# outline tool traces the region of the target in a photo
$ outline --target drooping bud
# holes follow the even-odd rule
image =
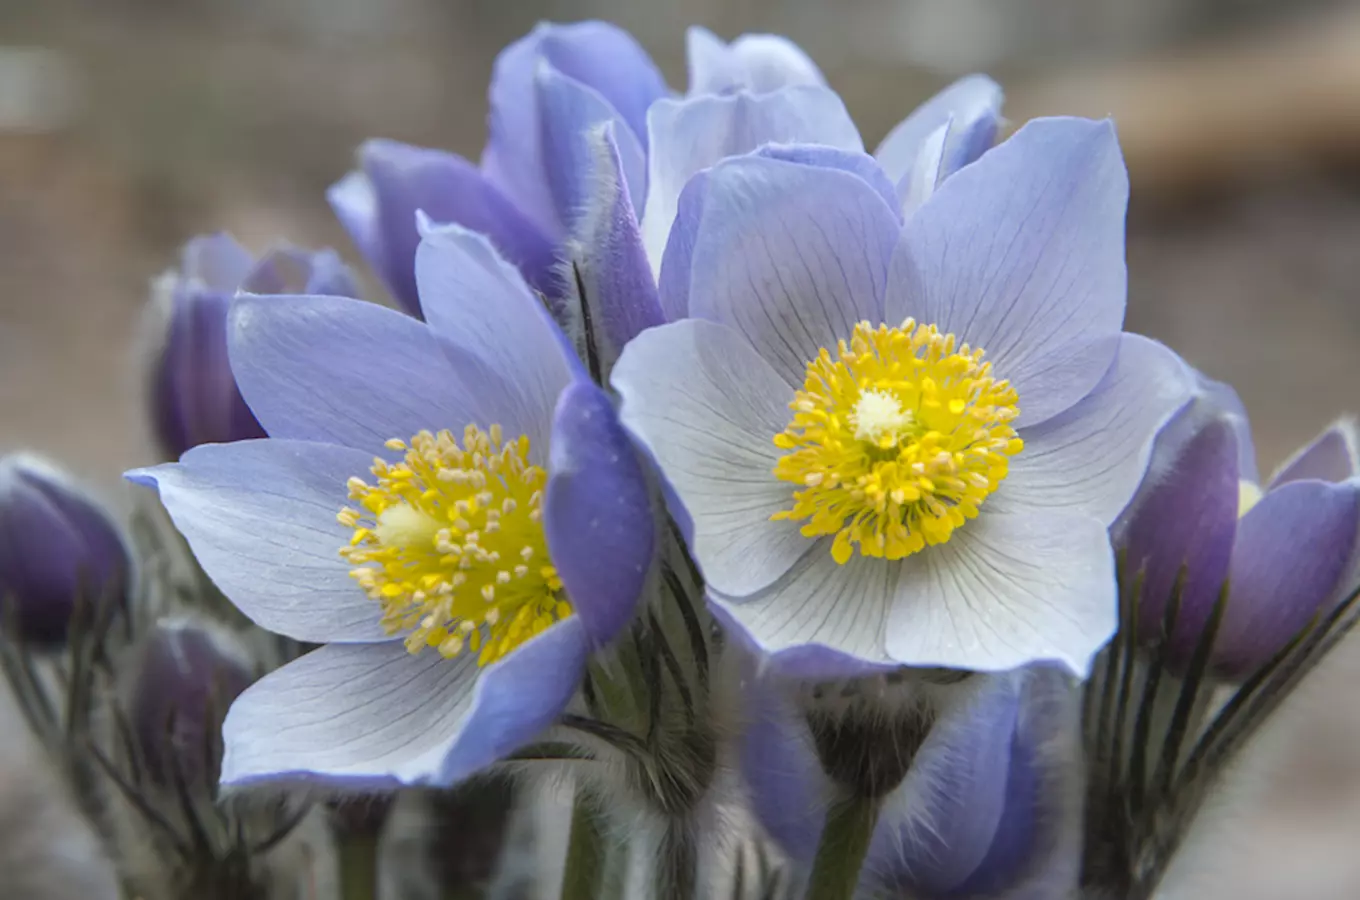
[[[347,269],[332,250],[313,252],[286,247],[271,251],[257,261],[229,235],[224,233],[195,238],[184,247],[180,268],[163,274],[153,285],[152,317],[159,340],[151,374],[151,402],[154,434],[167,456],[175,459],[195,445],[266,437],[265,433],[242,398],[231,371],[227,350],[226,319],[231,302],[236,293],[357,296],[357,292]]]
[[[0,603],[11,603],[21,639],[39,645],[56,645],[64,641],[79,603],[124,602],[130,579],[130,561],[117,527],[100,505],[57,468],[37,457],[16,454],[0,459]]]
[[[245,654],[219,635],[193,624],[172,622],[160,624],[144,643],[128,701],[128,713],[146,775],[155,783],[167,788],[182,780],[187,786],[210,790],[217,780],[221,754],[220,729],[229,705],[255,678]]]

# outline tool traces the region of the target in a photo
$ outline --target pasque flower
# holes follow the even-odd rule
[[[103,508],[62,471],[37,457],[14,453],[0,460],[0,610],[12,603],[21,638],[42,645],[64,642],[78,603],[124,603],[131,576],[130,561],[119,531]]]
[[[925,900],[950,897],[1062,897],[1074,890],[1079,860],[1080,820],[1076,699],[1066,675],[1050,667],[1035,667],[997,675],[975,677],[929,726],[901,782],[884,796],[860,878],[865,896],[905,896]],[[748,702],[753,717],[740,739],[740,765],[755,816],[796,865],[805,869],[812,863],[836,787],[821,769],[813,731],[773,677],[757,681]]]
[[[1175,624],[1167,646],[1172,665],[1187,664],[1226,582],[1226,603],[1210,657],[1212,669],[1224,677],[1243,678],[1272,657],[1315,615],[1355,587],[1360,496],[1360,473],[1354,424],[1345,419],[1330,426],[1262,483],[1258,475],[1248,421],[1240,401],[1230,387],[1199,377],[1194,400],[1158,435],[1147,480],[1113,530],[1124,557],[1125,577],[1138,585],[1139,634],[1148,641],[1157,640],[1178,579],[1182,579]]]
[[[155,434],[166,455],[173,459],[196,445],[264,437],[264,432],[241,397],[227,360],[226,315],[233,296],[239,291],[256,294],[317,294],[349,296],[358,295],[348,271],[334,251],[311,252],[289,247],[273,250],[257,260],[226,232],[194,238],[183,249],[180,267],[165,274],[155,281],[151,325],[156,331],[155,357],[151,374],[151,402]]]
[[[359,785],[456,781],[532,739],[554,721],[575,692],[591,645],[608,640],[627,621],[651,561],[652,519],[637,457],[603,393],[586,379],[548,315],[517,272],[482,236],[448,225],[428,231],[416,255],[416,271],[425,323],[373,304],[328,297],[240,297],[231,308],[229,344],[236,380],[269,439],[196,447],[175,464],[133,471],[132,480],[154,486],[205,570],[242,611],[267,629],[323,646],[262,679],[237,698],[224,725],[223,783],[240,784],[272,779],[317,779]]]
[[[691,318],[645,331],[627,346],[613,373],[627,423],[650,448],[693,522],[693,549],[713,597],[771,653],[815,645],[872,664],[898,663],[998,670],[1045,658],[1082,671],[1116,625],[1114,566],[1107,530],[1142,478],[1154,432],[1188,397],[1188,371],[1174,354],[1149,340],[1121,333],[1125,297],[1124,224],[1127,178],[1113,130],[1106,121],[1038,119],[946,180],[904,220],[898,193],[871,158],[822,147],[775,147],[712,167],[690,203],[682,200],[660,275],[661,306]]]

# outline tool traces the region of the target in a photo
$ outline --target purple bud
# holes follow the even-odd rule
[[[266,437],[264,431],[241,396],[230,368],[226,339],[226,316],[237,291],[260,294],[314,294],[353,296],[358,294],[348,271],[333,250],[314,252],[285,247],[272,251],[257,261],[227,233],[195,238],[184,247],[180,270],[168,272],[155,282],[153,301],[157,328],[161,333],[151,376],[151,401],[155,435],[168,457],[176,459],[193,446]]]
[[[14,603],[21,637],[42,646],[63,643],[78,602],[124,601],[130,578],[130,562],[118,530],[104,510],[58,469],[38,458],[13,454],[0,460],[0,600]]]
[[[129,720],[147,776],[156,783],[169,788],[179,776],[189,786],[211,786],[217,782],[221,754],[220,729],[229,705],[255,678],[245,654],[214,633],[188,623],[161,623],[143,645],[128,703]]]

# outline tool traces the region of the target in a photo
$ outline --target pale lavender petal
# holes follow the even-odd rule
[[[1043,119],[1030,122],[1019,133],[946,181],[924,205],[908,218],[889,279],[886,314],[890,322],[912,316],[985,351],[998,377],[1012,381],[1019,395],[1020,425],[1035,425],[1072,406],[1094,388],[1111,365],[1125,310],[1124,220],[1129,181],[1111,124],[1078,119]]]
[[[254,260],[250,253],[225,231],[216,234],[201,236],[190,240],[183,249],[181,269],[183,276],[194,287],[220,292],[233,293],[254,266]]]
[[[654,271],[658,271],[672,223],[676,216],[680,193],[692,176],[726,158],[751,152],[768,143],[814,143],[857,152],[864,148],[856,128],[838,95],[824,87],[800,86],[759,95],[743,92],[726,96],[704,96],[681,101],[659,99],[648,113],[649,152],[648,193],[643,221],[644,240]]]
[[[758,149],[756,156],[784,161],[812,167],[836,169],[858,176],[877,192],[889,208],[895,211],[897,206],[896,189],[873,157],[861,151],[853,151],[812,144],[770,144]]]
[[[690,316],[719,322],[738,330],[790,385],[802,385],[808,365],[825,348],[835,348],[837,340],[848,338],[858,321],[883,322],[883,293],[888,263],[899,232],[898,217],[866,181],[839,169],[818,168],[753,156],[726,161],[708,172],[704,216],[696,238],[691,265]]]
[[[612,383],[623,399],[621,420],[647,445],[695,526],[692,548],[711,588],[728,595],[743,596],[775,582],[812,544],[792,521],[769,521],[773,514],[792,505],[792,488],[772,476],[779,453],[772,438],[785,427],[793,391],[734,331],[708,321],[687,320],[648,330],[629,343],[613,372]]]
[[[1280,466],[1269,482],[1268,489],[1297,480],[1314,479],[1329,482],[1340,482],[1360,474],[1360,460],[1357,456],[1358,441],[1354,421],[1346,417],[1331,424],[1317,437],[1298,451]]]
[[[1229,601],[1213,649],[1213,665],[1224,673],[1244,678],[1271,658],[1315,615],[1336,598],[1342,576],[1348,572],[1356,551],[1357,523],[1360,519],[1360,483],[1350,481],[1338,484],[1308,480],[1291,482],[1268,492],[1240,521],[1229,567]]]
[[[584,624],[579,617],[567,618],[518,647],[514,652],[484,669],[477,682],[470,709],[460,723],[458,736],[439,766],[436,783],[443,786],[456,784],[534,740],[563,714],[580,685],[588,656],[588,640]]]
[[[553,273],[554,248],[541,228],[528,219],[505,194],[468,161],[452,154],[386,140],[370,140],[358,151],[362,176],[351,175],[334,187],[329,198],[340,219],[403,308],[418,316],[420,308],[415,271],[415,254],[421,238],[415,214],[420,210],[436,223],[454,223],[487,235],[507,259],[519,267],[534,288],[553,294],[558,286]]]
[[[986,505],[989,510],[1062,509],[1087,513],[1109,524],[1123,511],[1139,486],[1148,467],[1153,441],[1163,425],[1190,400],[1194,387],[1194,373],[1177,355],[1156,341],[1124,333],[1114,365],[1094,391],[1070,409],[1037,426],[1019,431],[1025,448],[1010,460],[1010,474]]]
[[[336,514],[349,503],[347,479],[368,474],[373,454],[334,445],[282,440],[261,440],[199,446],[188,451],[179,463],[130,471],[126,478],[157,489],[167,511],[209,577],[243,613],[264,628],[306,642],[391,640],[379,623],[381,608],[356,586],[338,550],[347,545],[353,531],[337,522]]]
[[[449,345],[451,362],[473,394],[484,391],[494,396],[501,383],[508,387],[487,409],[511,435],[528,434],[532,447],[546,450],[552,415],[561,392],[574,376],[577,362],[543,304],[529,290],[517,270],[500,257],[484,237],[453,225],[430,229],[417,252],[416,264],[423,310],[432,332]]]
[[[866,862],[866,874],[881,884],[934,896],[951,893],[969,878],[988,855],[1005,810],[1013,739],[1019,710],[1019,693],[1015,675],[988,677],[977,693],[934,724],[901,785],[885,799]]]
[[[596,181],[596,152],[591,135],[601,126],[611,124],[627,196],[641,199],[645,197],[645,154],[637,138],[614,109],[600,93],[576,80],[563,75],[547,63],[541,63],[534,83],[540,110],[540,132],[544,153],[545,173],[559,219],[570,234],[591,203]]]
[[[938,180],[942,180],[979,157],[990,148],[995,137],[1004,96],[1001,87],[985,75],[975,74],[960,79],[933,96],[892,129],[873,154],[906,197],[908,181],[920,167],[920,158],[932,136],[944,127],[947,138],[941,142],[937,157]]]
[[[764,34],[745,34],[728,45],[705,29],[693,25],[687,32],[687,53],[689,72],[689,95],[718,94],[744,90],[760,93],[770,92],[783,87],[802,85],[825,85],[825,78],[810,57],[794,43],[780,36]]]
[[[1124,554],[1125,578],[1141,577],[1139,634],[1142,639],[1155,640],[1162,627],[1168,602],[1182,566],[1187,569],[1172,642],[1173,653],[1187,659],[1197,642],[1227,574],[1237,524],[1239,501],[1238,450],[1233,427],[1211,406],[1199,398],[1175,417],[1156,440],[1146,481],[1112,530],[1114,541]]]
[[[654,515],[642,467],[627,433],[618,420],[609,397],[593,384],[582,380],[563,391],[554,419],[548,482],[543,499],[542,515],[550,554],[573,605],[594,644],[611,641],[630,620],[651,568],[655,543]]]
[[[952,119],[925,137],[910,170],[899,180],[896,190],[898,197],[897,204],[904,216],[911,214],[933,194],[941,178],[944,154],[952,123]]]
[[[966,523],[943,545],[929,547],[903,561],[887,623],[886,646],[888,655],[902,664],[999,671],[1042,659],[1057,662],[1078,674],[1086,673],[1091,659],[1116,628],[1114,560],[1105,524],[1090,516],[1049,510],[1020,513],[990,512],[985,507],[977,519]]]
[[[330,787],[379,789],[434,782],[471,706],[478,670],[473,653],[448,661],[430,649],[412,656],[400,641],[381,644],[327,644],[271,673],[244,692],[231,707],[222,729],[225,748],[221,777],[223,786],[244,787],[264,783],[314,783]]]
[[[1242,480],[1257,484],[1261,482],[1257,464],[1249,418],[1245,406],[1236,391],[1226,383],[1215,381],[1197,372],[1197,392],[1201,407],[1206,411],[1211,410],[1232,428],[1236,441],[1238,452],[1238,474]]]
[[[604,381],[625,345],[642,331],[665,321],[658,301],[657,288],[642,245],[640,229],[623,175],[613,125],[606,125],[587,136],[591,145],[594,189],[579,224],[567,246],[567,254],[575,269],[566,302],[567,330],[587,358],[593,353]]]
[[[496,59],[490,90],[489,140],[482,157],[482,168],[492,180],[555,240],[564,234],[545,175],[545,151],[540,138],[540,111],[533,84],[540,62],[546,62],[566,76],[594,90],[614,107],[645,149],[647,145],[646,114],[651,103],[666,94],[665,82],[643,49],[625,32],[604,22],[583,22],[567,25],[540,24],[530,34],[504,49]]]
[[[334,250],[323,250],[315,252],[284,246],[264,255],[239,285],[240,292],[251,294],[281,294],[353,297],[360,296],[349,270]]]
[[[330,297],[240,297],[234,301],[229,318],[228,342],[233,371],[244,398],[266,431],[273,437],[334,443],[366,450],[367,454],[382,453],[384,441],[394,438],[407,439],[422,429],[460,431],[468,423],[490,424],[486,417],[496,413],[496,396],[477,395],[464,386],[428,326],[414,319],[369,302]]]

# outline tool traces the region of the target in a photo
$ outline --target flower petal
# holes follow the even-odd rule
[[[592,156],[594,189],[566,250],[575,274],[566,299],[567,330],[578,342],[583,359],[595,358],[601,382],[605,381],[624,346],[642,331],[665,321],[659,303],[656,285],[642,245],[640,229],[623,175],[614,126],[608,123],[588,135]]]
[[[415,213],[422,210],[434,223],[457,223],[487,235],[510,261],[522,269],[527,279],[539,289],[550,292],[556,288],[553,247],[539,226],[532,222],[470,162],[453,154],[387,140],[369,140],[358,151],[362,175],[352,175],[338,183],[327,196],[356,243],[404,309],[416,316],[421,312],[413,263],[420,238]]]
[[[866,874],[886,885],[934,896],[950,893],[970,877],[986,857],[1004,813],[1013,738],[1019,709],[1019,692],[1014,675],[990,676],[975,695],[947,712],[932,728],[901,785],[886,797],[866,860]]]
[[[911,214],[933,194],[942,177],[944,155],[952,124],[952,120],[941,126],[924,138],[910,170],[898,181],[896,190],[897,204],[904,216]]]
[[[783,37],[766,34],[748,34],[740,37],[729,45],[704,28],[692,25],[687,31],[687,54],[689,73],[689,95],[718,94],[744,90],[760,93],[771,92],[783,87],[802,85],[825,85],[825,78],[810,57],[794,43]]]
[[[233,294],[255,264],[252,255],[225,231],[214,234],[199,236],[189,241],[183,249],[181,269],[184,277],[194,288]]]
[[[654,515],[641,463],[607,396],[591,382],[579,381],[563,392],[554,417],[549,480],[544,494],[542,512],[550,554],[568,594],[593,643],[602,644],[611,640],[630,621],[651,567],[655,545]]]
[[[544,154],[545,173],[560,221],[570,234],[590,202],[595,180],[595,151],[590,135],[599,126],[613,122],[615,143],[626,190],[630,197],[645,198],[645,153],[637,138],[613,107],[596,90],[562,74],[545,62],[540,65],[534,82],[540,111],[540,131]]]
[[[247,690],[233,704],[222,727],[225,749],[221,777],[222,785],[243,787],[268,782],[312,782],[358,789],[427,783],[434,779],[471,705],[478,669],[472,653],[449,661],[431,650],[412,656],[399,641],[381,644],[327,644],[269,674]]]
[[[208,576],[245,615],[264,628],[303,641],[390,641],[379,622],[381,609],[355,585],[337,551],[347,543],[352,531],[337,522],[336,515],[348,502],[347,479],[365,474],[372,463],[372,454],[333,445],[281,440],[261,440],[199,446],[188,451],[180,462],[127,472],[129,480],[158,489],[162,502]]]
[[[449,345],[451,363],[474,393],[485,391],[493,396],[501,383],[509,387],[490,410],[509,433],[529,435],[531,446],[546,449],[552,414],[561,391],[573,378],[578,364],[543,304],[532,294],[517,271],[496,253],[489,240],[452,224],[428,231],[417,252],[416,265],[423,310],[432,331]]]
[[[243,396],[266,431],[273,437],[334,443],[378,453],[389,438],[406,439],[422,429],[461,428],[469,422],[485,423],[481,398],[464,388],[428,326],[407,316],[364,301],[326,297],[239,296],[229,314],[228,343],[233,372]]]
[[[770,520],[772,514],[791,505],[791,491],[771,474],[779,454],[772,437],[785,426],[793,392],[738,334],[713,322],[686,320],[645,331],[627,346],[614,370],[612,382],[623,398],[621,420],[648,448],[691,517],[694,525],[693,551],[712,589],[741,597],[775,582],[812,544],[800,535],[798,523]]]
[[[945,544],[928,548],[904,561],[887,623],[887,655],[903,664],[997,671],[1041,660],[1060,662],[1076,674],[1086,673],[1093,655],[1113,633],[1117,618],[1113,555],[1104,523],[1089,516],[1057,511],[1028,511],[1023,514],[983,511],[976,520],[967,523]]]
[[[456,784],[530,742],[556,721],[576,694],[585,670],[588,652],[587,628],[579,617],[569,617],[521,645],[517,650],[483,670],[457,739],[440,765],[437,783],[445,786]]]
[[[1314,479],[1330,482],[1339,482],[1360,474],[1360,458],[1357,454],[1357,448],[1360,444],[1354,420],[1345,418],[1331,424],[1317,437],[1283,463],[1272,477],[1269,484],[1270,488],[1297,480]]]
[[[1176,416],[1157,438],[1144,484],[1112,529],[1115,545],[1122,549],[1127,579],[1142,573],[1138,634],[1151,638],[1159,634],[1181,566],[1187,567],[1171,648],[1176,657],[1188,658],[1198,640],[1226,576],[1236,530],[1239,502],[1238,453],[1235,431],[1226,418],[1201,397],[1196,399]]]
[[[974,74],[960,79],[933,96],[892,129],[876,149],[874,155],[889,177],[897,184],[902,197],[906,199],[911,176],[920,168],[920,159],[929,139],[943,127],[946,135],[938,150],[937,180],[941,181],[978,158],[991,147],[997,130],[1004,96],[1000,86],[986,75]]]
[[[749,155],[724,162],[708,173],[704,217],[697,234],[691,264],[689,314],[737,328],[790,385],[802,385],[809,363],[826,347],[834,348],[838,339],[848,338],[858,321],[882,322],[884,280],[900,227],[896,215],[873,188],[861,178],[838,169],[817,168]]]
[[[600,93],[618,112],[645,149],[647,145],[646,118],[648,107],[667,92],[663,78],[643,49],[626,32],[604,22],[584,22],[567,25],[540,24],[530,34],[505,48],[496,59],[490,90],[490,136],[482,158],[482,167],[489,177],[555,240],[564,233],[545,176],[545,150],[540,139],[540,112],[534,89],[534,78],[540,63],[545,61],[563,74]]]
[[[1230,426],[1236,439],[1238,454],[1238,478],[1258,485],[1260,481],[1249,418],[1245,406],[1236,392],[1230,385],[1212,380],[1197,372],[1197,398],[1200,408],[1207,413],[1212,412]]]
[[[1244,678],[1269,659],[1335,596],[1343,575],[1349,571],[1356,551],[1357,525],[1360,520],[1360,482],[1336,484],[1307,480],[1291,482],[1268,492],[1240,521],[1229,567],[1229,600],[1213,651],[1214,666],[1220,671]]]
[[[724,96],[707,96],[681,100],[659,99],[648,112],[649,155],[648,192],[643,223],[644,241],[655,272],[659,269],[667,238],[676,215],[680,193],[691,176],[725,158],[748,153],[768,143],[817,143],[848,150],[863,150],[862,140],[841,99],[833,92],[823,87],[799,86],[758,95],[745,92]]]
[[[1126,287],[1124,219],[1128,188],[1127,175],[1111,124],[1077,119],[1043,119],[1030,122],[1016,135],[946,181],[927,202],[908,219],[889,279],[887,310],[889,322],[912,316],[985,351],[999,377],[1011,380],[1019,395],[1022,426],[1035,425],[1072,406],[1095,387],[1111,364],[1124,313]]]
[[[293,294],[358,297],[358,290],[348,269],[335,251],[327,249],[315,252],[284,246],[268,253],[260,259],[241,283],[239,289],[242,293],[259,294]]]
[[[1155,436],[1174,413],[1188,402],[1194,387],[1194,373],[1179,357],[1161,344],[1136,335],[1123,334],[1115,364],[1092,393],[1065,412],[1037,426],[1019,431],[1025,448],[1011,460],[1009,476],[987,504],[991,509],[1018,511],[1047,508],[1084,512],[1110,524],[1128,504],[1145,475]]]

